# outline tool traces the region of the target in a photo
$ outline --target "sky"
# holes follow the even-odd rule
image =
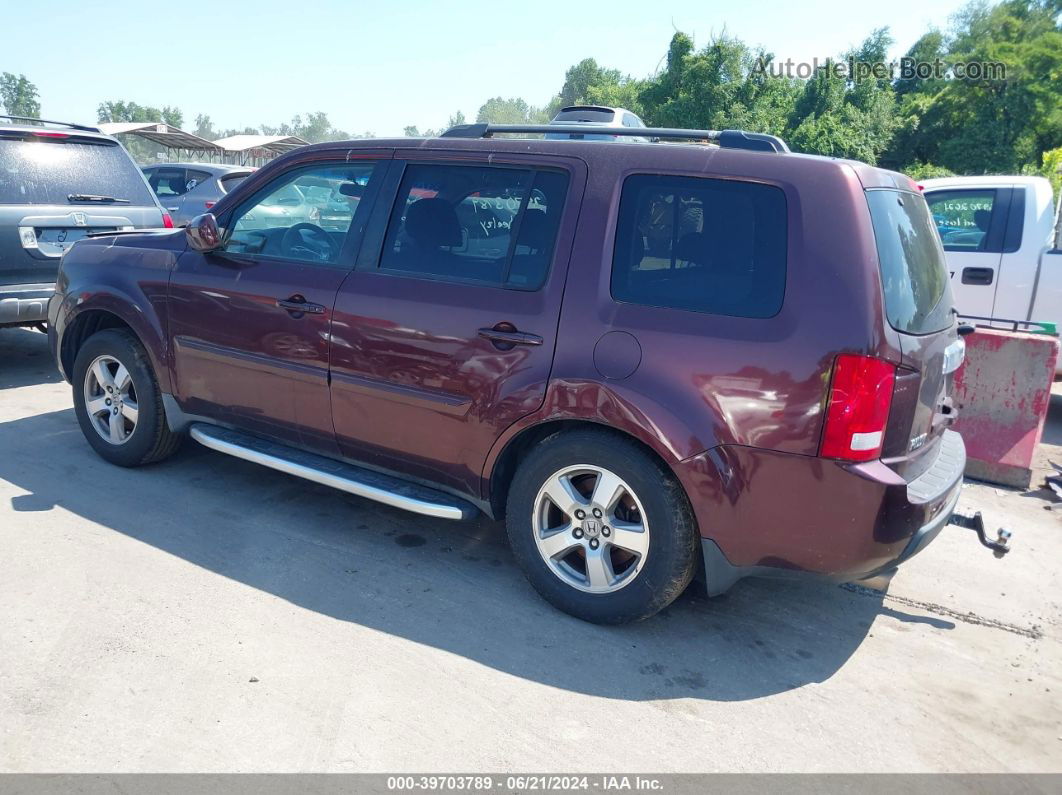
[[[24,73],[40,90],[43,118],[93,123],[101,100],[127,100],[144,105],[180,107],[188,129],[199,112],[210,116],[216,128],[277,125],[302,112],[325,111],[334,126],[357,134],[400,135],[406,125],[440,129],[457,109],[472,121],[481,104],[492,96],[521,97],[533,105],[544,105],[561,87],[566,69],[586,57],[633,76],[645,77],[661,68],[671,36],[677,29],[692,35],[698,48],[722,31],[774,53],[779,60],[825,59],[861,42],[876,27],[889,26],[896,42],[892,56],[899,57],[929,27],[947,28],[949,17],[966,3],[959,0],[893,0],[886,4],[818,0],[753,2],[621,0],[607,2],[397,1],[389,3],[329,0],[181,3],[38,0],[34,3],[0,0],[3,24],[0,72]]]

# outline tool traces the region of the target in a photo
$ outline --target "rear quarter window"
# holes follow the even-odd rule
[[[891,326],[901,332],[916,334],[932,333],[948,327],[952,321],[950,289],[941,240],[926,202],[920,195],[894,190],[869,190],[866,194],[872,220],[884,294],[886,316]]]
[[[780,311],[784,296],[787,266],[787,223],[785,194],[777,187],[734,180],[634,174],[625,181],[621,197],[611,282],[612,297],[623,302],[698,312],[752,318],[769,318]]]
[[[220,176],[219,181],[223,193],[228,193],[233,190],[250,176],[250,174],[240,173],[221,177]]]

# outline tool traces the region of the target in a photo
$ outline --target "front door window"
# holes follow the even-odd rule
[[[272,258],[298,261],[322,265],[339,265],[339,256],[355,213],[367,186],[373,169],[372,164],[361,163],[353,165],[313,167],[296,171],[276,182],[237,211],[230,222],[231,231],[225,247],[228,253],[252,255],[257,259]]]

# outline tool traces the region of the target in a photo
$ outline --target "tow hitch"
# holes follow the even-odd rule
[[[953,512],[948,523],[975,531],[981,544],[992,550],[995,558],[1001,558],[1011,550],[1008,544],[1012,534],[1009,530],[1001,528],[997,531],[997,540],[989,540],[986,534],[984,521],[980,512],[970,515],[957,512]]]

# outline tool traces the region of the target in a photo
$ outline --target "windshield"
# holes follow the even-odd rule
[[[55,139],[47,141],[29,141],[0,138],[0,204],[70,204],[69,195],[76,194],[109,197],[135,205],[155,206],[155,202],[140,170],[117,144],[105,142],[100,144]]]
[[[917,194],[892,190],[870,190],[867,194],[873,225],[884,292],[886,314],[889,322],[898,331],[916,334],[932,333],[948,327],[952,321],[952,303],[942,245],[925,200]]]

